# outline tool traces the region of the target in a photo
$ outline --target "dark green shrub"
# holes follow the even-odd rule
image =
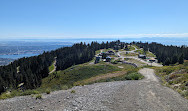
[[[128,80],[138,80],[144,78],[142,77],[144,76],[139,73],[135,72],[136,73],[131,73],[125,76],[125,79]]]

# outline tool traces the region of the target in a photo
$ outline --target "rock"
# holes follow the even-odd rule
[[[188,84],[187,82],[185,86],[188,86]]]
[[[72,104],[75,108],[77,105],[77,103],[75,101],[73,102],[72,103]]]

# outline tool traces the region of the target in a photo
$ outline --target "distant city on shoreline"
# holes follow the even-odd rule
[[[129,43],[134,41],[149,42],[149,43],[154,42],[160,43],[166,45],[174,45],[179,46],[183,45],[187,46],[188,44],[188,38],[184,37],[185,38],[169,37],[144,37],[142,38],[89,38],[71,39],[27,39],[5,40],[2,39],[0,45],[0,65],[6,65],[11,62],[17,59],[24,57],[29,57],[38,55],[44,52],[45,51],[49,51],[57,49],[63,47],[67,46],[71,46],[75,43],[85,42],[86,43],[91,43],[92,41],[96,41],[100,43],[103,42],[109,41],[122,40],[120,41]]]

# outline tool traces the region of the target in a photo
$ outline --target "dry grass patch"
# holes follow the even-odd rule
[[[124,75],[128,72],[124,71],[116,71],[118,72],[104,74],[89,78],[89,79],[84,80],[76,82],[75,85],[82,85],[92,83],[96,81],[103,80],[101,79],[106,79],[116,77]]]

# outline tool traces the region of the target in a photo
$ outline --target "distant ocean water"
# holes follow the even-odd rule
[[[140,41],[145,42],[150,42],[148,43],[155,42],[160,43],[166,45],[174,45],[179,46],[184,45],[188,46],[188,37],[181,38],[175,37],[177,38],[173,37],[169,38],[165,37],[145,37],[141,38],[108,38],[110,39],[104,38],[89,38],[73,39],[48,39],[44,40],[44,39],[39,40],[41,39],[33,40],[34,39],[29,40],[23,40],[25,41],[28,43],[31,43],[36,45],[37,43],[37,46],[40,42],[41,47],[47,44],[45,43],[48,42],[50,43],[48,44],[54,43],[52,44],[57,44],[61,43],[61,45],[65,44],[64,45],[68,43],[70,47],[71,45],[69,44],[79,43],[81,42],[90,43],[93,41],[96,41],[100,43],[104,41],[104,42],[109,41],[111,41],[120,40],[120,41],[129,43],[134,41],[136,42]],[[0,55],[0,58],[5,58],[16,59],[24,57],[29,57],[39,55],[39,52],[38,54],[26,53],[27,54],[10,55]],[[20,40],[20,41],[24,41],[22,40]],[[16,43],[15,41],[14,43]],[[25,45],[27,45],[26,43]],[[11,43],[12,45],[12,42]]]
[[[0,55],[0,58],[4,58],[17,59],[25,57],[29,57],[38,55],[40,54],[19,54],[17,55]]]

